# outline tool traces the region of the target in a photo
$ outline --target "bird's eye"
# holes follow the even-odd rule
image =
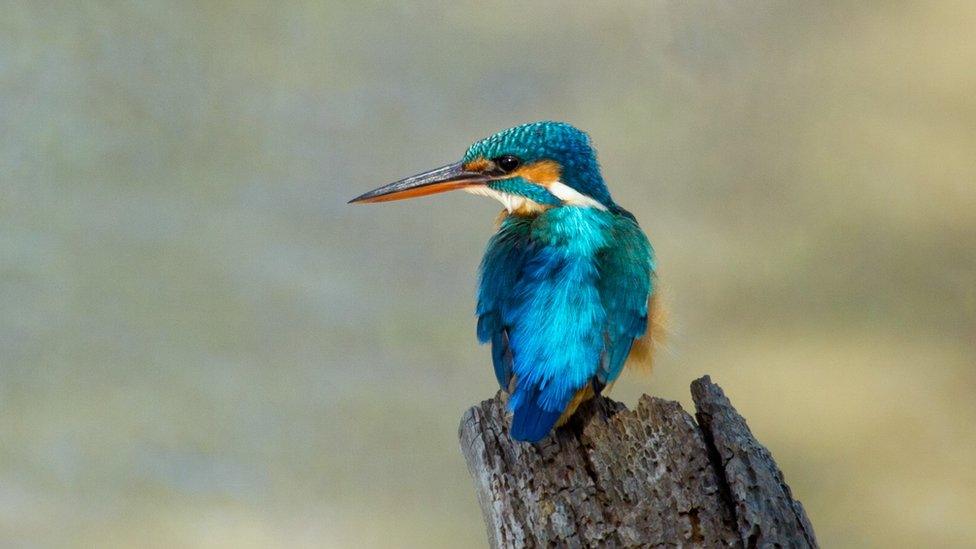
[[[521,162],[517,157],[510,155],[503,155],[492,160],[499,169],[506,173],[510,173],[516,169],[517,169]]]

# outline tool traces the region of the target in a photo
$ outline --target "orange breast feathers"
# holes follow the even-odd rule
[[[643,336],[635,340],[625,363],[625,368],[650,373],[653,365],[653,355],[656,347],[662,346],[666,339],[668,315],[660,297],[660,292],[656,276],[654,291],[648,302],[648,318],[647,329]]]

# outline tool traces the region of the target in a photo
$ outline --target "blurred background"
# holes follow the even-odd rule
[[[973,546],[976,542],[976,118],[976,6],[972,3],[614,3],[469,3],[417,6],[367,2],[161,2],[10,3],[0,26],[0,540],[29,545],[452,547],[485,545],[484,528],[455,434],[463,410],[496,391],[488,351],[474,341],[475,271],[499,205],[461,193],[380,206],[350,207],[346,200],[383,183],[456,160],[472,141],[514,124],[544,119],[566,120],[591,132],[615,199],[636,214],[656,248],[673,322],[669,346],[650,377],[627,375],[612,395],[632,405],[643,392],[681,401],[690,410],[689,381],[707,372],[721,385],[777,459],[826,547]]]

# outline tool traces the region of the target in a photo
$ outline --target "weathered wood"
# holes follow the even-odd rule
[[[770,452],[755,439],[742,416],[734,408],[720,387],[706,376],[692,383],[691,392],[697,410],[696,415],[715,463],[725,481],[733,504],[739,538],[749,547],[786,546],[813,547],[817,545],[813,529],[800,502],[793,499],[791,491]]]
[[[795,501],[768,451],[758,443],[720,388],[706,377],[692,383],[699,424],[677,403],[643,395],[634,411],[614,401],[601,397],[584,405],[569,424],[537,445],[514,442],[508,435],[509,421],[503,392],[466,411],[458,433],[493,547],[606,547],[688,546],[817,547],[813,531],[800,503]]]

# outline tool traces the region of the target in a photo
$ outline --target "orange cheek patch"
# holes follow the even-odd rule
[[[511,175],[519,176],[528,181],[536,184],[544,186],[559,180],[561,173],[561,169],[558,163],[550,160],[543,160],[519,168]]]
[[[480,172],[487,170],[490,164],[489,161],[483,158],[478,158],[469,162],[464,165],[465,171]]]

